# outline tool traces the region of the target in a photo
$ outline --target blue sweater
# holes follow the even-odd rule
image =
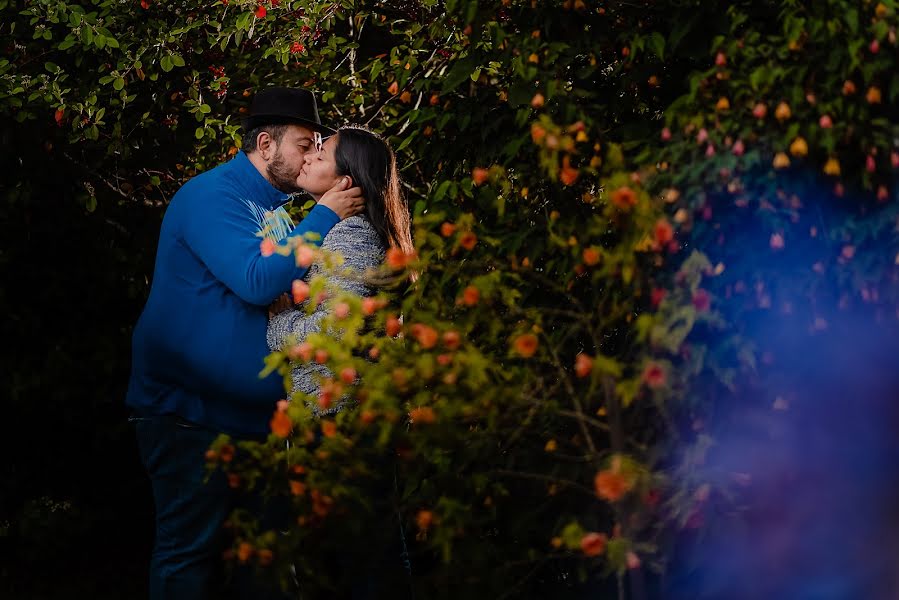
[[[267,227],[269,236],[317,234],[319,243],[340,218],[329,208],[319,205],[288,235],[289,219],[282,207],[289,197],[272,186],[252,164],[242,151],[234,159],[190,180],[174,196],[163,219],[152,284],[147,304],[135,327],[132,344],[132,370],[126,402],[141,415],[175,415],[210,428],[238,436],[265,434],[277,400],[285,396],[282,377],[275,373],[261,380],[258,376],[269,350],[266,343],[267,305],[290,288],[293,280],[303,277],[307,269],[297,267],[293,256],[261,256],[259,232]]]

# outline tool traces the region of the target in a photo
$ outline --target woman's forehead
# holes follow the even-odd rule
[[[329,150],[333,150],[337,143],[338,139],[337,139],[339,134],[335,133],[324,140],[323,147]]]

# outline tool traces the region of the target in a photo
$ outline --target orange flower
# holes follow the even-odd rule
[[[294,303],[299,304],[305,301],[309,296],[310,287],[307,283],[301,280],[293,280],[291,289]]]
[[[436,420],[436,414],[431,407],[418,407],[413,409],[409,412],[409,416],[413,423],[414,424],[433,424]]]
[[[413,335],[423,349],[428,349],[432,348],[437,344],[438,338],[438,332],[432,327],[420,324],[414,324],[411,329]]]
[[[835,158],[829,158],[825,164],[823,170],[825,174],[833,176],[839,176],[841,173],[841,169],[839,161]]]
[[[392,247],[387,250],[386,259],[385,259],[388,265],[395,269],[402,269],[412,262],[417,256],[415,252],[406,253],[401,249],[396,247]]]
[[[789,119],[792,115],[789,105],[784,102],[778,104],[775,110],[775,118],[781,121]]]
[[[389,337],[396,337],[402,331],[402,326],[398,318],[393,315],[387,317],[385,325],[386,332]]]
[[[314,251],[308,244],[300,244],[296,250],[296,263],[298,267],[308,268],[314,260]]]
[[[576,358],[575,365],[575,371],[577,376],[581,378],[587,377],[591,374],[593,367],[593,358],[588,355],[583,353],[579,353]]]
[[[717,102],[716,106],[716,110],[720,112],[726,111],[730,109],[730,103],[728,98],[721,96]]]
[[[536,144],[541,144],[546,136],[546,131],[544,127],[538,123],[534,123],[531,127],[531,133],[532,141]]]
[[[459,333],[455,331],[446,331],[443,335],[443,343],[446,348],[450,350],[455,350],[460,346],[461,342],[461,337]]]
[[[241,483],[241,479],[239,475],[235,473],[228,473],[227,478],[228,484],[230,488],[235,489],[239,487]]]
[[[616,468],[599,471],[595,477],[594,482],[596,493],[600,498],[611,502],[615,502],[621,499],[632,487],[632,483],[620,473]]]
[[[801,137],[796,137],[790,145],[789,150],[792,155],[798,157],[802,157],[807,156],[808,152],[808,145],[806,141]]]
[[[429,529],[435,520],[434,515],[431,511],[427,510],[420,510],[416,516],[416,524],[420,530],[425,531]]]
[[[598,249],[594,247],[584,248],[582,255],[584,263],[589,266],[594,266],[600,262],[601,255]]]
[[[531,102],[531,106],[536,109],[542,108],[545,103],[545,98],[542,93],[537,92],[532,98]]]
[[[642,380],[651,388],[655,389],[660,387],[665,384],[666,377],[664,369],[659,365],[655,363],[649,363],[644,369],[642,375]]]
[[[369,424],[375,421],[377,415],[374,411],[370,410],[363,410],[360,414],[360,420],[365,424]]]
[[[241,542],[238,547],[237,555],[238,559],[242,563],[246,563],[250,559],[254,552],[253,546],[247,542]]]
[[[276,411],[273,416],[270,422],[272,433],[281,438],[285,438],[289,436],[292,428],[292,421],[285,411]]]
[[[327,362],[329,355],[328,351],[322,348],[316,350],[314,355],[314,359],[316,363],[320,364],[324,364]]]
[[[335,422],[330,420],[324,420],[321,424],[321,429],[324,436],[329,438],[335,436],[337,432],[337,426]]]
[[[579,177],[579,170],[570,166],[569,158],[566,156],[563,160],[563,166],[560,175],[560,179],[564,185],[570,186],[575,183]]]
[[[289,484],[291,493],[296,496],[300,496],[304,495],[306,490],[306,486],[302,482],[290,480]]]
[[[376,298],[372,297],[365,297],[361,302],[361,309],[363,314],[367,316],[371,316],[378,308],[378,302]]]
[[[624,186],[613,191],[611,195],[611,203],[622,210],[628,210],[637,204],[637,195],[630,187]]]
[[[591,532],[584,535],[580,543],[581,549],[586,556],[596,556],[600,555],[605,551],[607,540],[607,535],[595,532]]]
[[[453,235],[456,229],[456,225],[452,223],[448,222],[444,222],[441,226],[440,231],[442,236],[447,238]]]
[[[882,100],[881,90],[875,86],[871,86],[868,90],[866,94],[866,99],[869,104],[880,104]]]
[[[470,231],[468,231],[463,233],[460,237],[459,242],[461,246],[465,249],[470,251],[474,248],[477,243],[477,235]]]
[[[657,244],[664,245],[673,240],[674,234],[673,228],[667,220],[663,218],[656,223],[654,227],[654,235]]]
[[[352,367],[348,366],[343,368],[340,373],[340,378],[344,383],[349,385],[355,383],[357,376],[357,371]]]
[[[533,334],[528,333],[518,336],[514,341],[514,348],[516,352],[524,358],[528,358],[534,355],[538,347],[538,338]]]
[[[269,238],[266,237],[261,241],[260,246],[260,252],[263,257],[268,257],[274,254],[276,246],[275,242]]]
[[[489,172],[486,168],[477,167],[472,170],[471,178],[475,186],[479,186],[485,183],[489,176]]]
[[[260,566],[267,566],[271,564],[273,560],[273,552],[269,549],[260,549],[257,553],[257,559]]]
[[[334,314],[337,319],[342,320],[348,317],[350,313],[350,307],[346,302],[342,302],[334,305]]]
[[[312,356],[313,348],[308,342],[303,342],[288,349],[287,354],[290,359],[296,361],[302,360],[307,362],[311,360]]]
[[[856,93],[857,89],[855,84],[850,80],[848,80],[843,83],[842,93],[848,96]]]
[[[235,449],[233,445],[229,444],[225,444],[220,447],[219,456],[222,462],[228,463],[232,461],[235,455]]]
[[[387,91],[392,95],[396,95],[399,91],[398,82],[394,81],[389,86]]]
[[[781,169],[786,168],[790,166],[791,162],[789,158],[786,153],[782,152],[778,152],[775,156],[772,163],[775,169]]]
[[[462,303],[467,306],[474,306],[479,302],[480,294],[479,290],[473,286],[468,286],[463,290],[462,299]]]
[[[411,93],[408,91],[404,91],[400,96],[400,101],[404,103],[409,104],[411,101]]]

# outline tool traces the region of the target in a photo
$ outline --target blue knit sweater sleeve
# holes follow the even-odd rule
[[[206,266],[214,276],[239,297],[250,304],[264,306],[289,289],[293,280],[302,278],[307,269],[297,267],[293,255],[281,256],[277,254],[265,257],[260,253],[259,220],[250,203],[241,197],[238,191],[223,187],[217,190],[194,190],[198,194],[218,194],[213,202],[193,202],[182,222],[182,240]],[[340,219],[330,208],[317,204],[287,237],[303,236],[307,233],[314,233],[318,244]]]

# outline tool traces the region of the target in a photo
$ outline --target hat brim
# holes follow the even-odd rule
[[[334,135],[336,130],[321,124],[307,119],[296,117],[288,117],[281,115],[253,115],[242,120],[242,129],[246,132],[263,125],[294,124],[302,125],[307,127],[326,136]]]

